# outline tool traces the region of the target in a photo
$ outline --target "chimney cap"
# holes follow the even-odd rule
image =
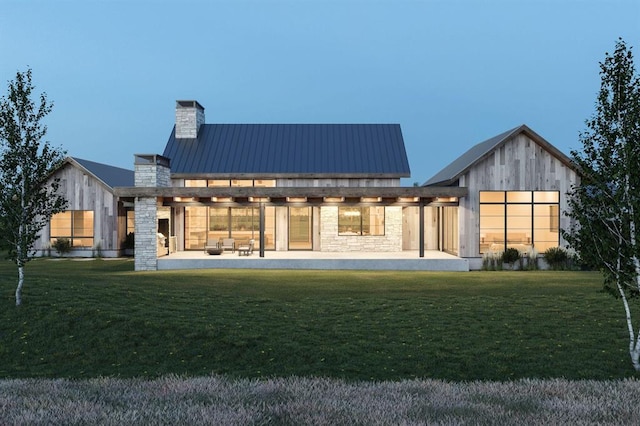
[[[198,101],[194,100],[177,100],[176,103],[176,108],[196,108],[201,110],[204,111],[204,108]]]

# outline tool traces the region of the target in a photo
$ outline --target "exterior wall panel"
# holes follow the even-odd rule
[[[561,161],[531,139],[526,135],[521,133],[515,137],[509,140],[493,154],[487,156],[472,167],[460,178],[459,185],[468,187],[468,196],[460,199],[459,219],[460,225],[460,256],[465,257],[479,257],[479,220],[478,216],[479,200],[479,191],[486,190],[560,191],[560,227],[564,229],[568,228],[570,224],[569,219],[562,213],[567,210],[567,199],[566,194],[570,189],[572,185],[579,183],[579,178],[575,171],[568,167]],[[561,245],[567,243],[561,239]]]
[[[117,198],[108,187],[92,176],[71,164],[66,164],[53,175],[60,179],[59,192],[67,199],[68,203],[66,210],[90,210],[94,212],[94,249],[99,243],[102,256],[119,256],[121,244],[124,239],[124,231],[119,232],[118,203]],[[36,243],[34,248],[44,255],[49,247],[50,229],[48,223],[40,233],[41,237]],[[94,254],[93,249],[74,249],[71,254],[83,256],[90,256]]]

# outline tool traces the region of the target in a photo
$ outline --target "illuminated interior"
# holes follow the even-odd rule
[[[58,238],[65,238],[70,239],[72,247],[94,247],[94,212],[89,210],[85,211],[81,210],[69,210],[60,213],[54,214],[51,219],[50,226],[50,236],[52,245]]]
[[[480,191],[480,253],[485,253],[489,251],[502,251],[509,247],[513,247],[525,253],[532,248],[541,253],[552,247],[557,247],[559,243],[560,232],[559,225],[559,191]]]
[[[234,238],[239,244],[254,239],[256,249],[259,249],[259,207],[185,207],[185,250],[202,250],[209,240],[217,241],[222,238]],[[265,207],[265,249],[275,249],[275,207]]]
[[[385,235],[385,228],[384,224],[385,218],[385,211],[384,207],[363,207],[356,206],[352,207],[338,207],[338,235],[365,235],[380,236]]]

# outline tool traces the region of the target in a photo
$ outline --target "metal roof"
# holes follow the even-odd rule
[[[437,173],[423,184],[423,186],[448,185],[454,184],[457,179],[478,162],[512,138],[521,133],[525,133],[530,138],[564,163],[573,169],[575,167],[569,158],[559,150],[527,126],[523,124],[491,138],[474,146]]]
[[[162,155],[171,159],[171,172],[175,175],[209,175],[302,176],[346,176],[405,177],[411,176],[400,124],[202,124],[196,139],[177,139],[173,130]]]
[[[111,188],[118,187],[127,187],[134,186],[134,171],[91,161],[82,159],[75,157],[69,157]]]

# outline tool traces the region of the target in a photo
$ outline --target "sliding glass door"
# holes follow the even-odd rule
[[[312,207],[289,207],[289,250],[312,250]]]

